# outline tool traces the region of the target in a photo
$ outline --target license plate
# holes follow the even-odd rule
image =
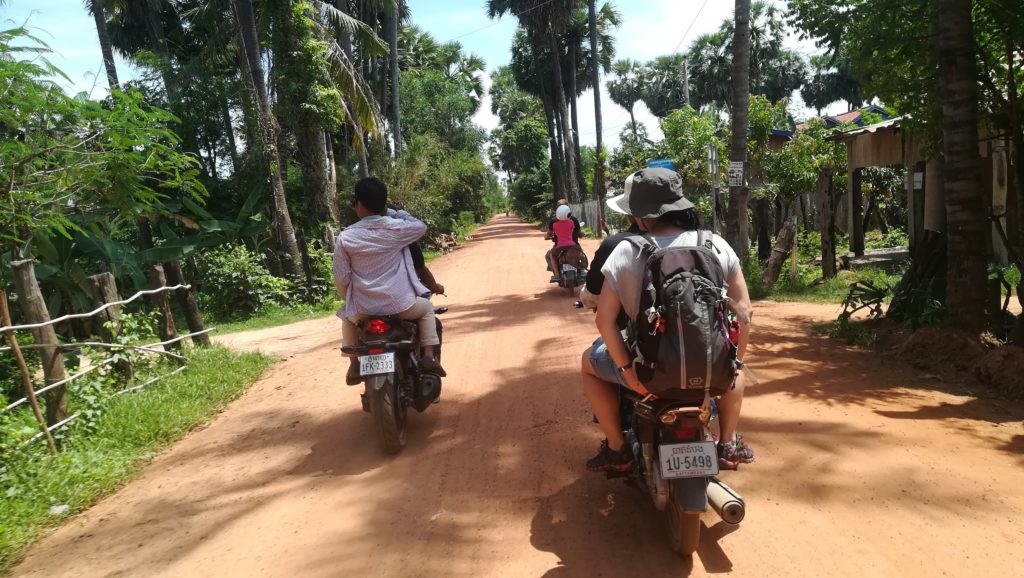
[[[390,352],[382,354],[359,356],[360,370],[360,374],[363,376],[391,373],[395,371],[395,352]]]
[[[659,459],[663,479],[698,477],[709,477],[719,474],[719,465],[715,442],[704,442],[669,444],[659,445]]]
[[[565,272],[575,272],[578,270],[575,266],[567,264],[563,264],[562,267],[562,271]]]

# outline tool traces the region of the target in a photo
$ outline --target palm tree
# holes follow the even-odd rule
[[[691,105],[696,109],[714,108],[719,109],[727,109],[731,106],[729,100],[732,69],[732,56],[728,47],[728,35],[724,32],[720,31],[699,36],[692,43],[687,54],[689,62]]]
[[[551,63],[552,82],[541,85],[546,89],[544,98],[552,105],[554,117],[559,125],[559,133],[563,139],[560,146],[564,164],[565,188],[568,198],[574,201],[580,201],[580,193],[576,179],[571,176],[577,174],[574,149],[576,136],[571,128],[562,68],[560,36],[571,16],[580,6],[580,0],[487,0],[488,16],[494,18],[513,13],[527,32],[531,47],[537,52],[544,47],[548,50]]]
[[[594,92],[595,108],[596,142],[596,161],[593,182],[593,195],[598,202],[599,216],[598,231],[604,230],[604,204],[600,202],[605,197],[604,174],[603,133],[600,88],[600,78],[598,46],[598,24],[595,4],[595,0],[588,0],[588,13],[590,48],[590,65],[592,77],[591,84]],[[604,67],[607,73],[608,68],[607,64],[611,59],[610,53]],[[605,4],[603,8],[610,8],[610,4]]]
[[[113,53],[113,49],[107,28],[107,21],[104,9],[103,0],[86,0],[86,7],[93,17],[96,27],[109,87],[111,91],[120,87]]]
[[[440,46],[431,34],[424,31],[417,26],[413,25],[404,27],[400,31],[398,43],[399,51],[399,65],[401,70],[406,70],[428,68],[438,62]]]
[[[461,44],[453,41],[439,46],[434,65],[442,70],[447,78],[456,80],[469,88],[469,96],[473,104],[473,114],[479,109],[484,93],[484,87],[482,76],[486,69],[486,62],[478,55],[465,53]]]
[[[399,157],[402,147],[402,139],[399,86],[400,74],[398,46],[399,34],[399,10],[403,4],[402,0],[395,0],[395,5],[388,16],[388,37],[390,48],[389,66],[391,75],[391,103],[393,118],[393,124],[395,156]]]
[[[732,78],[732,112],[730,161],[742,164],[745,179],[746,175],[746,149],[747,143],[751,45],[750,28],[751,0],[735,0],[735,21],[733,41]],[[730,186],[729,201],[724,221],[725,236],[740,258],[745,263],[749,250],[748,221],[747,207],[749,192],[744,183],[737,186]]]
[[[270,227],[275,256],[271,263],[278,273],[298,278],[301,272],[300,255],[285,194],[284,185],[280,169],[280,156],[278,148],[278,125],[270,104],[253,8],[251,0],[232,0],[244,58],[243,84],[247,86],[254,95],[256,124],[260,129],[257,146],[258,153],[262,158],[260,165],[268,172],[266,176],[271,188],[271,220]]]
[[[634,111],[636,103],[642,99],[643,93],[643,70],[640,64],[629,59],[622,59],[616,61],[612,67],[613,78],[606,83],[610,100],[628,111],[630,116],[630,126],[636,128],[636,122]],[[639,138],[634,132],[634,138]]]
[[[686,103],[686,85],[684,78],[686,72],[685,56],[680,54],[666,56],[659,56],[645,67],[643,71],[643,86],[642,99],[654,115],[663,118]]]
[[[946,292],[949,320],[966,329],[979,331],[985,324],[984,308],[987,283],[987,222],[978,150],[978,91],[971,0],[934,0],[931,5],[933,22],[937,33],[932,37],[933,49],[938,62],[942,103],[942,134],[944,166],[943,174],[947,224],[947,248],[948,262]]]

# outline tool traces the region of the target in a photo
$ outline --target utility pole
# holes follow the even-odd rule
[[[689,85],[688,79],[689,75],[688,70],[688,57],[684,57],[684,74],[683,78],[684,90],[685,103],[688,107],[690,106]]]

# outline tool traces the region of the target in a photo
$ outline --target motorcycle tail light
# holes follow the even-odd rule
[[[370,355],[376,355],[385,353],[386,350],[383,348],[371,348],[366,351]]]
[[[680,420],[673,428],[674,433],[678,440],[683,441],[696,439],[699,431],[699,424],[688,420]]]
[[[382,335],[389,331],[391,327],[389,323],[381,319],[374,319],[366,322],[365,328],[368,333],[378,335]]]

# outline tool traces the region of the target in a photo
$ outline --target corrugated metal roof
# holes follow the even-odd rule
[[[887,120],[882,122],[869,125],[852,130],[843,132],[836,132],[830,138],[834,140],[846,140],[868,133],[873,133],[879,130],[886,129],[899,129],[902,119],[906,118],[906,115]]]

